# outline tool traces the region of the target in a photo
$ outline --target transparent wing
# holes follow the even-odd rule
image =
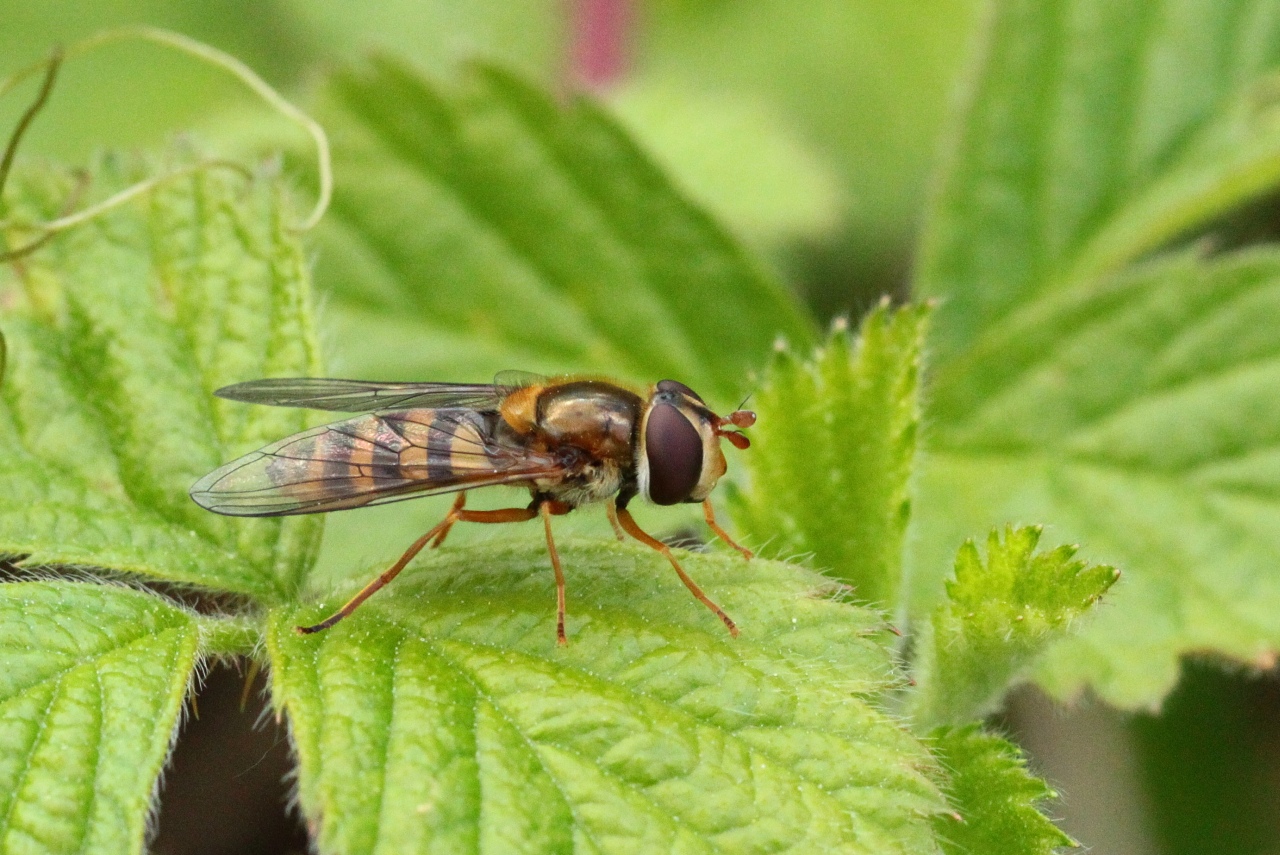
[[[546,384],[549,378],[545,375],[525,371],[509,369],[497,372],[494,378],[494,385],[506,393],[525,387]]]
[[[224,398],[248,403],[347,412],[420,408],[462,407],[481,409],[494,408],[511,389],[491,384],[413,383],[389,383],[323,378],[276,378],[250,381],[218,389],[214,394]]]
[[[202,478],[190,489],[193,500],[210,511],[232,516],[274,516],[323,512],[397,501],[422,495],[517,482],[563,474],[562,465],[550,454],[530,452],[496,414],[464,409],[420,409],[367,415],[319,427],[285,439],[226,464]]]

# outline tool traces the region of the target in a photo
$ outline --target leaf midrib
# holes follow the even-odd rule
[[[1043,466],[1082,467],[1133,478],[1144,478],[1164,482],[1171,491],[1198,494],[1217,494],[1233,498],[1258,499],[1256,491],[1217,484],[1207,484],[1189,480],[1195,469],[1175,470],[1162,470],[1111,458],[1093,457],[1055,446],[1047,451],[1043,446],[994,445],[938,446],[926,450],[925,458],[946,461],[950,459],[969,464],[986,461],[1003,464],[1017,464],[1031,462]],[[1208,463],[1221,462],[1216,459]]]
[[[1154,385],[1138,396],[1118,399],[1111,406],[1089,414],[1089,418],[1072,426],[1070,431],[1056,436],[1036,440],[1046,446],[1065,449],[1070,443],[1082,440],[1090,432],[1107,429],[1108,422],[1117,422],[1133,410],[1164,401],[1169,401],[1202,387],[1233,379],[1274,365],[1280,369],[1280,340],[1275,351],[1217,367],[1209,371],[1187,376],[1159,385]],[[975,411],[966,421],[939,429],[938,435],[944,437],[951,432],[963,433],[972,430],[972,425],[983,421],[991,415],[985,406]],[[1052,362],[1038,363],[1027,371],[1028,375],[1038,368],[1052,366]],[[999,391],[1007,393],[1011,389],[1007,388]],[[967,445],[961,441],[957,446]]]

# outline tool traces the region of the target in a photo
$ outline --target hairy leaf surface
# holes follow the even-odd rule
[[[777,354],[752,402],[760,421],[749,431],[754,446],[741,457],[750,474],[750,487],[733,505],[739,522],[769,555],[811,555],[811,564],[854,586],[854,597],[892,611],[897,607],[902,573],[903,538],[910,512],[908,481],[912,469],[920,416],[918,392],[922,342],[928,310],[924,306],[893,310],[883,304],[865,318],[856,336],[843,329],[835,330],[826,344],[808,362],[789,350]]]
[[[1176,680],[1179,654],[1198,649],[1269,661],[1280,642],[1280,585],[1276,584],[1279,470],[1273,463],[1279,382],[1273,331],[1280,322],[1276,254],[1266,251],[1206,261],[1187,256],[1121,269],[1274,184],[1280,175],[1280,114],[1276,109],[1274,75],[1280,59],[1280,7],[1269,0],[1163,0],[1132,7],[1091,0],[1054,4],[1017,1],[998,5],[926,231],[916,285],[920,294],[942,298],[935,325],[929,451],[921,480],[912,566],[916,615],[928,613],[955,548],[975,531],[1028,522],[1049,523],[1053,539],[1080,542],[1090,558],[1114,564],[1126,572],[1112,602],[1080,637],[1052,650],[1038,673],[1049,690],[1067,695],[1089,684],[1113,704],[1155,704]]]
[[[293,588],[310,560],[320,523],[316,520],[230,522],[196,507],[186,493],[198,477],[234,456],[306,427],[306,412],[248,407],[212,398],[212,390],[233,382],[267,376],[310,374],[319,370],[310,317],[307,263],[292,227],[295,214],[275,183],[219,170],[176,181],[54,240],[33,255],[0,269],[0,320],[8,336],[8,365],[0,395],[0,483],[0,553],[25,556],[26,563],[90,566],[273,598]],[[44,220],[54,216],[77,185],[70,174],[30,174],[12,189],[15,219]],[[92,194],[106,194],[169,166],[161,162],[128,162],[107,158],[91,176]]]
[[[1012,682],[1050,642],[1066,635],[1073,621],[1084,614],[1119,577],[1114,568],[1074,559],[1076,548],[1068,546],[1037,552],[1041,531],[1036,526],[991,533],[987,538],[985,560],[972,540],[966,541],[955,560],[955,578],[946,582],[948,601],[935,609],[916,646],[918,653],[913,675],[918,685],[911,698],[914,717],[919,727],[965,723],[989,714]]]
[[[301,765],[301,804],[320,821],[320,847],[325,852],[485,851],[700,852],[835,851],[881,853],[934,852],[929,818],[944,806],[929,777],[930,758],[901,725],[875,709],[875,696],[896,681],[884,625],[874,613],[832,600],[829,581],[787,565],[722,556],[683,555],[690,573],[741,624],[741,637],[731,638],[712,614],[692,598],[657,554],[642,548],[593,543],[561,546],[568,579],[569,646],[555,644],[554,588],[545,557],[493,546],[432,554],[339,625],[316,636],[299,636],[293,625],[313,621],[339,601],[275,613],[268,639],[278,700],[290,717]]]
[[[951,773],[947,794],[957,813],[937,817],[934,824],[946,855],[1049,855],[1075,843],[1052,823],[1040,810],[1041,804],[1058,796],[1046,783],[1028,772],[1021,751],[1007,740],[983,732],[976,724],[959,728],[940,728],[932,733],[931,744],[935,754]]]
[[[194,666],[198,637],[194,617],[149,594],[105,585],[41,581],[0,584],[0,734],[0,850],[7,853],[140,852],[156,779],[167,755]]]

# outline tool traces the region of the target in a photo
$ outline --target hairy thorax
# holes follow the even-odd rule
[[[635,441],[642,401],[632,392],[602,381],[580,380],[549,386],[537,397],[536,430],[540,441],[563,461],[567,473],[552,483],[538,483],[538,489],[574,506],[600,501],[612,496],[629,480],[634,480],[635,459],[634,455]]]

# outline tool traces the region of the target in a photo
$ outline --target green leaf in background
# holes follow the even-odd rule
[[[916,286],[920,295],[946,297],[936,328],[936,340],[947,357],[970,350],[1003,319],[1048,292],[1089,282],[1274,185],[1280,177],[1280,111],[1273,74],[1280,70],[1280,18],[1273,0],[1158,0],[1134,7],[1093,0],[1048,4],[1032,0],[999,4],[926,228]]]
[[[551,84],[563,73],[572,12],[549,0],[471,0],[463,4],[452,0],[392,0],[359,6],[340,0],[285,0],[272,12],[305,33],[311,61],[326,60],[358,61],[375,49],[412,57],[415,63],[432,73],[450,74],[461,64],[482,56],[497,61]]]
[[[982,732],[977,725],[958,728],[940,728],[932,733],[931,744],[936,757],[952,774],[946,793],[956,809],[956,814],[939,816],[933,820],[946,855],[1050,855],[1060,848],[1077,845],[1040,812],[1039,805],[1058,796],[1044,781],[1028,773],[1021,751],[1008,741]]]
[[[1280,320],[1275,257],[1267,252],[1203,261],[1185,256],[1119,276],[1115,269],[1271,185],[1280,173],[1280,121],[1266,92],[1280,56],[1280,7],[1270,0],[1154,2],[1137,9],[1091,0],[1001,3],[928,225],[917,287],[922,295],[946,296],[937,315],[929,452],[920,486],[910,569],[916,615],[933,606],[952,550],[974,531],[1030,520],[1051,522],[1055,539],[1071,540],[1127,573],[1110,606],[1080,637],[1053,649],[1038,670],[1038,680],[1061,697],[1087,685],[1122,706],[1155,705],[1176,679],[1180,653],[1207,649],[1242,658],[1263,657],[1280,645],[1277,588],[1280,475],[1273,453],[1280,381],[1273,332]]]
[[[199,639],[194,617],[148,594],[107,585],[41,581],[0,584],[0,733],[0,850],[9,853],[119,853],[140,851],[158,775],[167,755],[194,667]]]
[[[608,95],[608,106],[636,139],[686,192],[744,239],[765,251],[796,240],[829,240],[838,229],[847,201],[842,197],[840,180],[830,165],[763,99],[727,98],[691,90],[687,80],[662,82],[641,78]]]
[[[802,347],[812,342],[812,326],[795,299],[759,269],[716,223],[684,199],[603,111],[581,98],[563,107],[523,82],[494,70],[474,69],[447,87],[436,87],[405,66],[381,58],[362,71],[339,73],[327,90],[320,114],[333,136],[338,180],[333,209],[322,233],[322,279],[336,297],[332,312],[343,330],[348,373],[416,375],[416,379],[485,380],[498,369],[609,371],[636,381],[679,378],[710,399],[740,393],[747,370],[781,334]]]
[[[924,305],[893,309],[884,303],[865,318],[856,336],[839,327],[810,362],[788,351],[778,353],[752,403],[760,418],[751,432],[753,447],[741,457],[749,472],[749,487],[732,501],[735,519],[763,549],[774,555],[812,555],[811,564],[854,586],[856,599],[893,610],[897,607],[902,575],[903,538],[910,513],[908,481],[912,469],[920,414],[918,391],[922,342],[929,310]]]
[[[1266,249],[1207,262],[1188,256],[1147,266],[1089,295],[1070,294],[1012,322],[951,379],[940,372],[939,409],[952,419],[940,429],[920,495],[934,498],[924,509],[924,530],[953,537],[985,520],[1026,516],[1056,520],[1055,536],[1079,537],[1093,555],[1106,556],[1127,572],[1108,608],[1079,636],[1052,650],[1038,671],[1042,684],[1064,696],[1089,683],[1114,702],[1127,705],[1153,703],[1175,682],[1181,652],[1211,649],[1242,658],[1261,657],[1280,644],[1280,582],[1272,571],[1280,557],[1280,472],[1274,450],[1280,423],[1280,376],[1274,327],[1261,319],[1280,316],[1280,253]]]
[[[932,783],[930,757],[902,726],[876,708],[882,694],[897,683],[885,627],[877,614],[832,600],[829,581],[789,565],[725,556],[684,555],[687,570],[741,625],[736,639],[688,593],[657,555],[641,547],[571,542],[560,547],[568,578],[569,646],[555,645],[554,583],[544,555],[494,545],[431,554],[344,622],[320,635],[299,636],[292,627],[321,615],[332,603],[274,613],[268,639],[277,702],[288,712],[301,765],[300,802],[318,820],[321,852],[361,853],[425,851],[760,852],[776,851],[896,853],[935,852],[930,818],[946,807]]]
[[[1049,643],[1066,635],[1071,623],[1089,610],[1120,575],[1114,568],[1074,558],[1076,547],[1062,546],[1047,552],[1036,552],[1041,535],[1039,527],[1010,528],[988,535],[985,562],[973,540],[965,541],[955,560],[955,578],[946,584],[948,601],[937,607],[916,644],[917,658],[913,673],[918,686],[911,697],[913,719],[922,730],[944,724],[962,724],[990,713],[1010,685]]]
[[[144,23],[179,32],[232,53],[283,92],[305,88],[318,68],[359,59],[374,49],[396,50],[435,73],[450,73],[459,63],[480,55],[552,84],[563,74],[568,13],[560,3],[541,0],[394,0],[359,6],[339,0],[281,0],[259,14],[237,14],[230,8],[191,0],[86,0],[74,4],[74,14],[60,14],[62,8],[2,3],[5,26],[0,29],[0,54],[9,70],[46,57],[52,44],[67,45],[107,28]],[[63,69],[52,109],[45,112],[24,141],[23,152],[81,162],[103,148],[158,150],[179,130],[224,143],[241,133],[281,135],[282,124],[250,99],[244,89],[219,70],[176,53],[152,46],[131,44],[81,54]],[[21,97],[0,99],[0,128],[12,128],[24,106]]]
[[[222,170],[179,180],[54,240],[33,255],[0,269],[0,319],[9,337],[8,375],[0,391],[0,483],[0,553],[23,556],[28,563],[90,566],[276,599],[295,588],[312,557],[320,523],[316,518],[233,523],[198,508],[186,495],[194,480],[234,456],[306,427],[305,412],[240,406],[212,398],[213,388],[261,376],[311,374],[318,368],[310,315],[307,263],[293,226],[296,215],[275,182]],[[30,172],[9,189],[13,218],[38,222],[55,216],[77,183],[72,175]],[[107,157],[86,181],[102,196],[189,157],[180,155],[164,161],[126,162]]]
[[[936,140],[944,118],[953,75],[960,68],[979,4],[968,0],[938,0],[925,4],[906,4],[892,0],[806,0],[755,0],[751,2],[689,2],[685,0],[657,0],[636,6],[643,22],[637,35],[635,83],[640,87],[675,88],[726,104],[761,103],[785,118],[801,141],[838,172],[842,211],[850,224],[839,240],[862,256],[895,256],[908,241],[918,219]],[[747,160],[754,148],[753,140],[727,140],[719,170],[741,166],[744,180],[763,165]],[[846,280],[835,287],[844,291],[836,305],[843,305],[854,285]],[[787,192],[778,190],[775,195],[786,204]],[[701,123],[691,125],[688,134],[697,134]]]

